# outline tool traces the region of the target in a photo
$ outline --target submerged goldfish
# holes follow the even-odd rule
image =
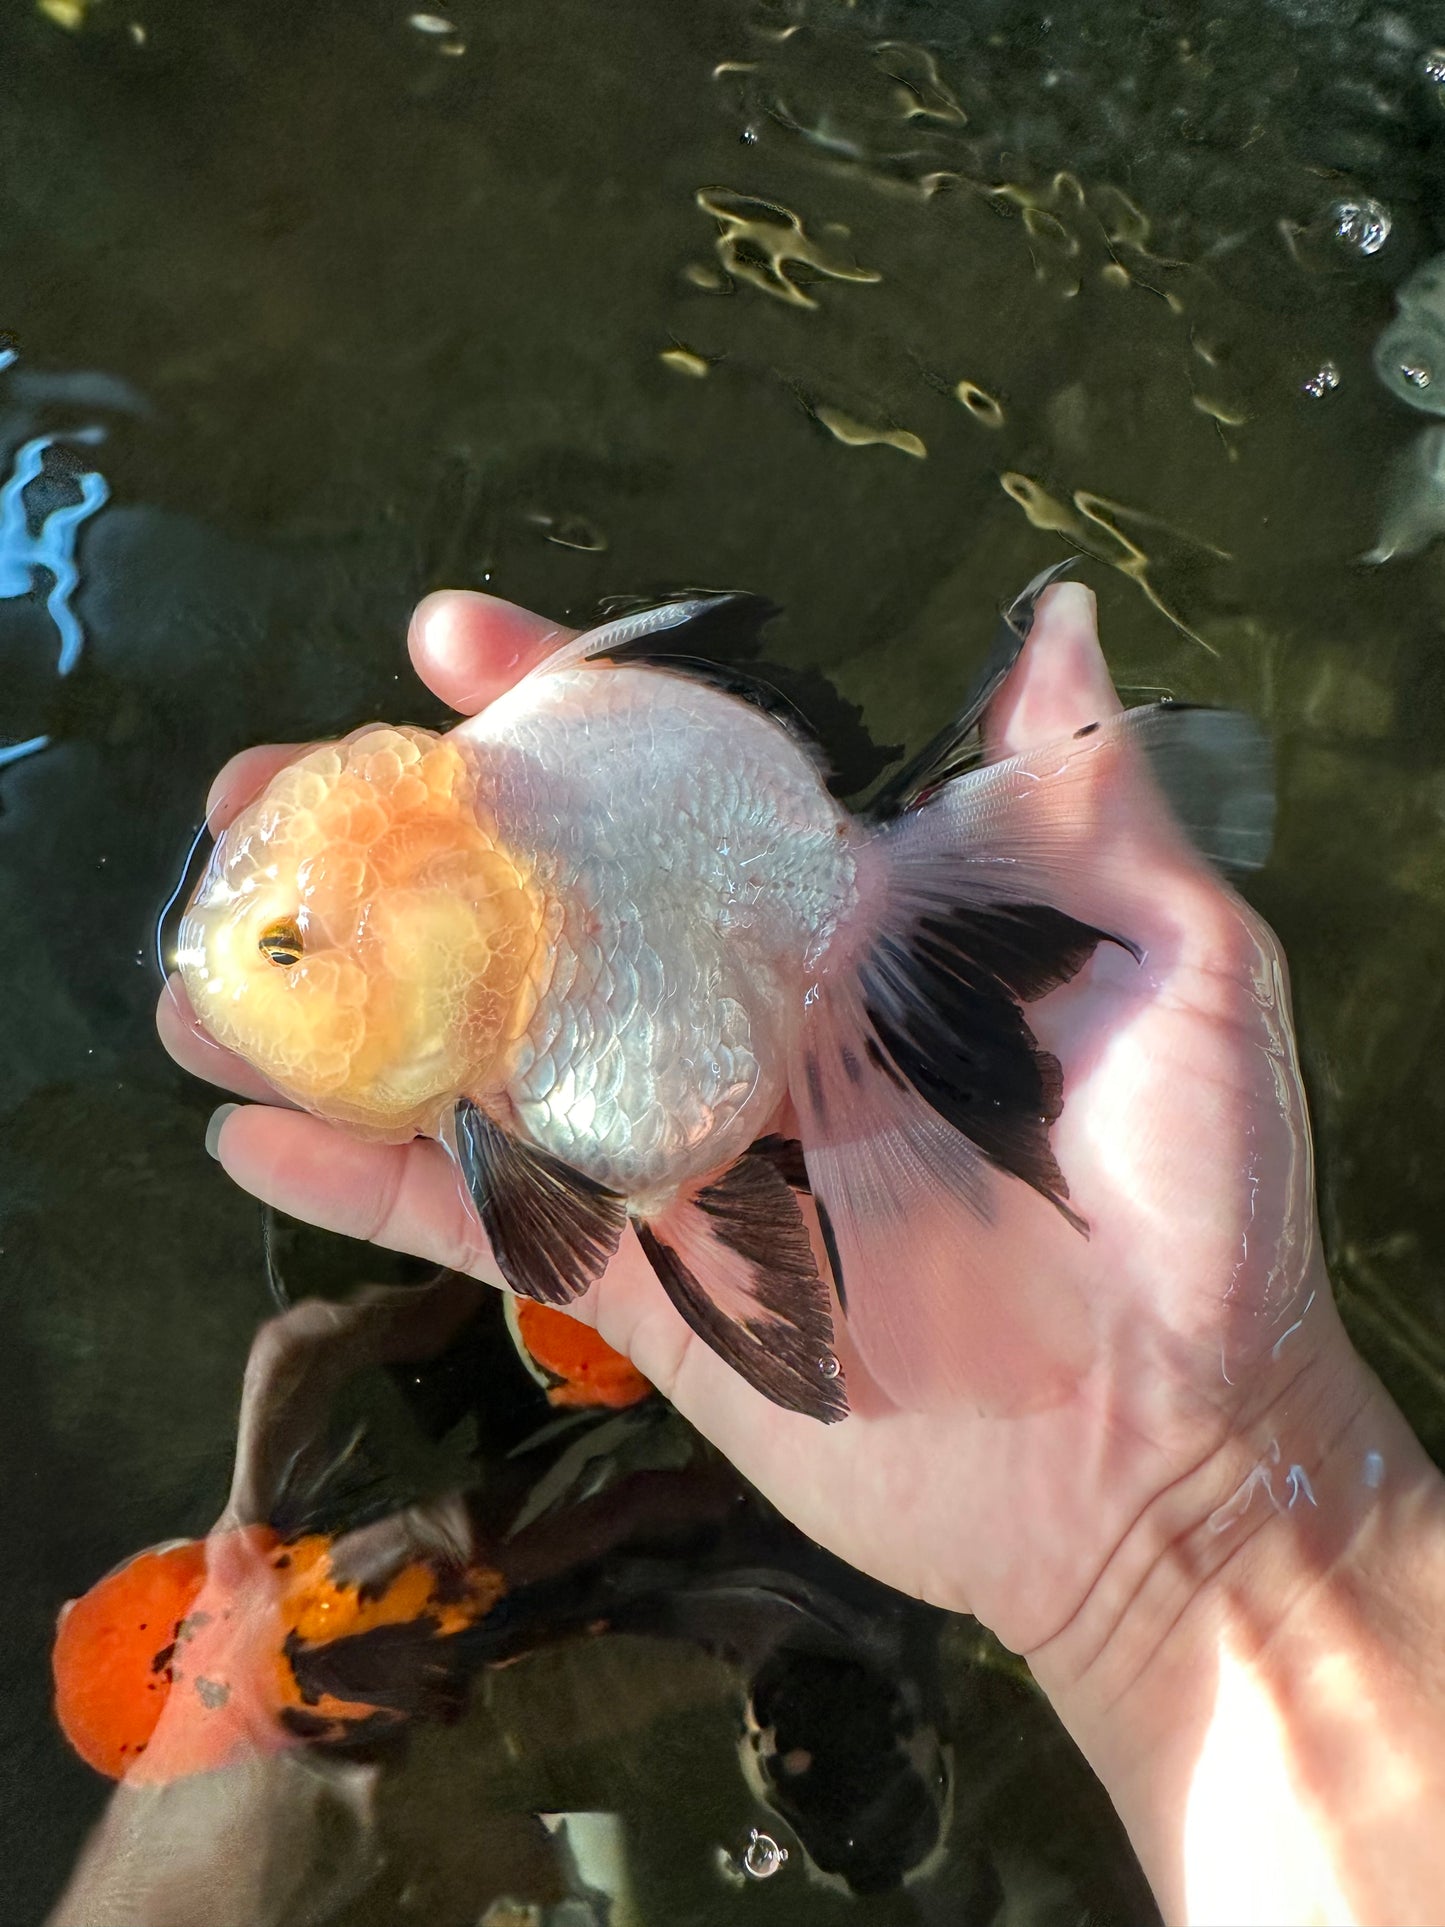
[[[565,1305],[602,1274],[630,1222],[664,1290],[693,1330],[775,1403],[831,1422],[849,1409],[832,1323],[835,1294],[864,1366],[899,1404],[928,1403],[934,1336],[909,1310],[909,1290],[994,1212],[998,1179],[1017,1180],[1082,1230],[1049,1138],[1064,1103],[1060,1065],[1030,1030],[1025,1007],[1078,973],[1100,942],[1137,945],[1055,906],[1072,899],[1057,858],[1087,764],[1122,738],[1144,750],[1168,789],[1171,763],[1189,793],[1204,783],[1235,863],[1262,859],[1269,833],[1271,790],[1258,732],[1241,717],[1158,704],[1129,712],[1052,749],[976,768],[970,740],[1024,637],[1048,572],[1011,608],[981,696],[857,816],[833,798],[816,746],[735,674],[708,668],[723,642],[772,613],[749,597],[696,597],[633,614],[565,643],[498,701],[447,733],[376,726],[301,754],[222,835],[181,925],[178,961],[196,1013],[211,1034],[311,1112],[380,1140],[434,1134],[455,1155],[504,1280],[520,1296]],[[799,1119],[800,1142],[769,1135],[789,1098]],[[811,1190],[822,1243],[816,1252],[798,1199]]]
[[[500,1574],[478,1565],[459,1570],[413,1559],[380,1584],[359,1584],[333,1572],[331,1537],[314,1534],[286,1543],[268,1527],[254,1526],[141,1552],[101,1580],[62,1612],[52,1658],[57,1719],[74,1750],[108,1777],[156,1784],[287,1749],[302,1741],[371,1738],[401,1727],[412,1714],[443,1709],[456,1698],[447,1644],[486,1618],[506,1590]]]
[[[507,1295],[506,1319],[516,1350],[528,1372],[543,1388],[549,1403],[557,1407],[623,1409],[637,1404],[654,1394],[650,1381],[588,1326],[545,1303]]]

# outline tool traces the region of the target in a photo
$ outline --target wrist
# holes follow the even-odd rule
[[[1410,1918],[1422,1871],[1405,1864],[1433,1828],[1425,1808],[1411,1831],[1411,1803],[1445,1796],[1445,1665],[1438,1659],[1438,1615],[1445,1600],[1445,1485],[1376,1379],[1349,1346],[1324,1286],[1319,1317],[1293,1372],[1251,1419],[1141,1514],[1068,1625],[1029,1661],[1118,1807],[1168,1919],[1272,1919],[1301,1918]],[[1376,1799],[1384,1783],[1397,1787],[1389,1825],[1382,1826]]]

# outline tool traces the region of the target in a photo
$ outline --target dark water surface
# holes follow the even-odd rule
[[[1430,419],[1386,388],[1370,358],[1404,280],[1445,246],[1445,38],[1437,9],[1305,0],[1024,5],[458,0],[431,17],[371,0],[195,5],[192,0],[16,0],[0,26],[0,316],[12,357],[0,374],[0,1011],[4,1736],[5,1922],[39,1922],[105,1795],[51,1728],[46,1664],[56,1607],[139,1546],[207,1529],[225,1496],[245,1349],[270,1309],[258,1214],[202,1152],[212,1095],[174,1070],[154,1038],[151,930],[218,764],[251,741],[330,736],[375,716],[433,722],[402,651],[407,611],[432,586],[478,585],[580,623],[606,595],[699,584],[751,586],[783,603],[788,656],[832,671],[882,734],[920,742],[962,695],[1000,602],[1069,548],[1082,549],[1120,685],[1253,708],[1278,739],[1283,814],[1275,861],[1251,889],[1292,958],[1333,1275],[1352,1331],[1436,1454],[1445,1458],[1445,708],[1445,506],[1428,484]],[[923,1626],[945,1847],[908,1886],[859,1897],[811,1878],[799,1840],[740,1773],[741,1671],[692,1644],[638,1636],[572,1644],[495,1676],[466,1721],[427,1733],[382,1775],[380,1871],[293,1921],[474,1923],[500,1894],[557,1901],[530,1809],[620,1811],[639,1921],[1127,1922],[1148,1917],[1137,1869],[1098,1789],[1024,1679],[967,1623]],[[292,1283],[339,1291],[377,1263],[316,1235],[291,1238]],[[758,1826],[791,1848],[772,1879],[726,1873]],[[852,1827],[843,1775],[830,1822]]]

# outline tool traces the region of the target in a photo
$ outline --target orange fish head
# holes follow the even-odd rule
[[[280,1586],[271,1570],[277,1536],[260,1527],[203,1541],[184,1541],[139,1553],[62,1610],[52,1657],[56,1718],[73,1748],[88,1764],[107,1776],[154,1783],[212,1769],[293,1743],[272,1715],[264,1661],[278,1639]]]
[[[177,960],[193,1006],[206,1029],[304,1107],[374,1138],[399,1142],[436,1127],[451,1097],[484,1088],[507,1045],[520,1034],[531,1013],[543,915],[541,898],[501,846],[478,807],[474,769],[453,739],[419,729],[375,726],[305,752],[283,770],[221,836],[181,924]]]

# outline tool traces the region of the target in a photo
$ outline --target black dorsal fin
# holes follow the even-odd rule
[[[722,688],[803,734],[821,749],[830,790],[841,797],[867,789],[901,755],[901,746],[876,744],[866,727],[860,706],[850,703],[820,670],[789,665],[764,657],[763,629],[781,610],[766,597],[740,592],[680,597],[692,606],[692,613],[675,624],[645,628],[619,645],[606,640],[617,624],[611,621],[598,634],[598,648],[587,653],[619,663],[647,663]]]
[[[515,1139],[465,1097],[456,1106],[454,1116],[457,1156],[469,1191],[505,1281],[517,1294],[561,1306],[580,1296],[605,1269],[616,1250],[627,1219],[624,1198],[541,1149]]]
[[[846,1384],[833,1349],[833,1321],[827,1284],[819,1275],[797,1199],[767,1151],[746,1154],[715,1182],[676,1200],[654,1221],[633,1220],[639,1241],[668,1296],[691,1329],[752,1386],[777,1405],[831,1423],[848,1415]]]
[[[999,616],[990,650],[963,709],[869,800],[867,815],[878,822],[915,808],[942,785],[976,764],[981,754],[981,725],[988,707],[1017,660],[1032,627],[1038,601],[1045,590],[1072,568],[1078,558],[1071,556],[1039,573]]]

